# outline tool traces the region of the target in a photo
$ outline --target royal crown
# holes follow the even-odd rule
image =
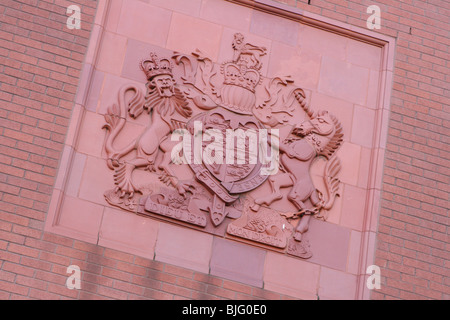
[[[223,64],[221,70],[224,77],[224,81],[221,90],[221,105],[226,108],[242,114],[251,114],[256,99],[255,92],[255,87],[261,82],[261,77],[260,72],[242,63],[236,62],[227,62]]]
[[[242,64],[238,64],[234,62],[227,62],[222,65],[222,70],[224,77],[224,85],[233,85],[242,87],[253,92],[255,91],[255,88],[260,82],[261,77],[259,72],[253,68],[249,68]]]
[[[140,66],[141,70],[143,70],[146,76],[148,80],[154,79],[153,78],[158,75],[172,75],[172,70],[173,66],[170,60],[165,58],[160,58],[154,53],[150,53],[150,59],[148,59],[141,61]]]
[[[222,63],[221,69],[224,79],[223,85],[221,89],[221,105],[226,108],[242,114],[251,114],[256,100],[255,91],[256,86],[261,82],[262,78],[258,68],[259,61],[250,53],[241,51],[233,61]]]

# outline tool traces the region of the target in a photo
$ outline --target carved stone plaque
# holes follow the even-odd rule
[[[229,224],[228,223],[227,232],[232,235],[242,238],[251,240],[260,243],[280,248],[285,248],[288,240],[291,236],[293,228],[289,222],[285,219],[283,215],[278,212],[267,207],[261,207],[256,211],[251,209],[250,206],[253,205],[254,201],[251,197],[247,197],[242,216]]]
[[[105,115],[106,136],[104,146],[108,166],[114,178],[114,186],[103,195],[109,204],[138,214],[167,219],[211,232],[225,223],[226,236],[274,248],[302,258],[308,258],[313,255],[305,237],[311,217],[325,219],[339,193],[340,160],[334,154],[343,142],[343,131],[339,120],[325,110],[313,110],[308,103],[305,92],[294,84],[290,76],[267,78],[262,75],[261,68],[268,53],[266,48],[246,42],[243,34],[235,34],[231,47],[234,52],[229,61],[217,64],[197,50],[190,55],[174,52],[172,56],[161,57],[152,52],[140,62],[140,68],[147,78],[146,93],[133,85],[125,85],[118,92],[117,103],[110,106]],[[327,160],[323,174],[323,190],[317,189],[311,177],[311,168],[318,157]],[[149,117],[149,125],[136,137],[126,137],[123,128],[140,117]],[[160,185],[140,182],[146,174],[159,179]],[[118,137],[129,142],[119,147],[116,141]],[[180,167],[189,178],[179,178]]]

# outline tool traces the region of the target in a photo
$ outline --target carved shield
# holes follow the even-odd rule
[[[259,149],[261,146],[261,142],[259,138],[259,130],[265,130],[265,126],[252,115],[242,115],[220,107],[204,113],[190,120],[187,127],[191,131],[201,123],[203,139],[202,150],[202,162],[189,161],[189,165],[196,174],[200,175],[207,172],[207,179],[199,179],[213,192],[226,202],[231,202],[236,199],[236,195],[245,192],[255,189],[265,181],[268,176],[260,173],[264,165],[258,158]],[[218,147],[222,149],[218,158],[215,154],[214,160],[210,161],[211,155],[207,154],[210,151],[218,151]],[[204,138],[213,128],[215,135],[214,139]],[[195,138],[192,141],[192,149],[196,149]],[[222,135],[221,141],[216,141],[218,133]],[[216,142],[215,148],[210,146]],[[199,132],[191,132],[195,135]],[[257,150],[251,149],[256,147]],[[270,147],[266,144],[266,148]]]

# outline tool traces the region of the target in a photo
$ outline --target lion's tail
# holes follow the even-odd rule
[[[110,169],[113,169],[114,161],[118,161],[121,157],[135,149],[136,144],[135,140],[125,147],[118,151],[114,146],[114,142],[117,136],[124,126],[126,122],[127,113],[140,108],[143,108],[144,98],[140,89],[132,85],[125,85],[120,90],[118,96],[118,105],[114,104],[108,107],[104,116],[106,123],[103,127],[106,131],[105,143],[104,144],[104,149],[108,158],[107,164]],[[129,91],[133,92],[132,96],[127,101],[126,96]]]

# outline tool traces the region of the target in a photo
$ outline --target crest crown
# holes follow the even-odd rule
[[[260,73],[256,70],[252,68],[248,68],[244,65],[240,65],[233,62],[223,63],[224,84],[229,85],[233,85],[242,87],[253,92],[255,91],[255,87],[260,83],[261,78]]]
[[[152,79],[158,75],[168,75],[172,76],[172,70],[173,66],[170,60],[166,58],[160,58],[154,53],[150,53],[150,59],[148,59],[141,61],[140,66],[141,70],[145,73],[148,80]]]

